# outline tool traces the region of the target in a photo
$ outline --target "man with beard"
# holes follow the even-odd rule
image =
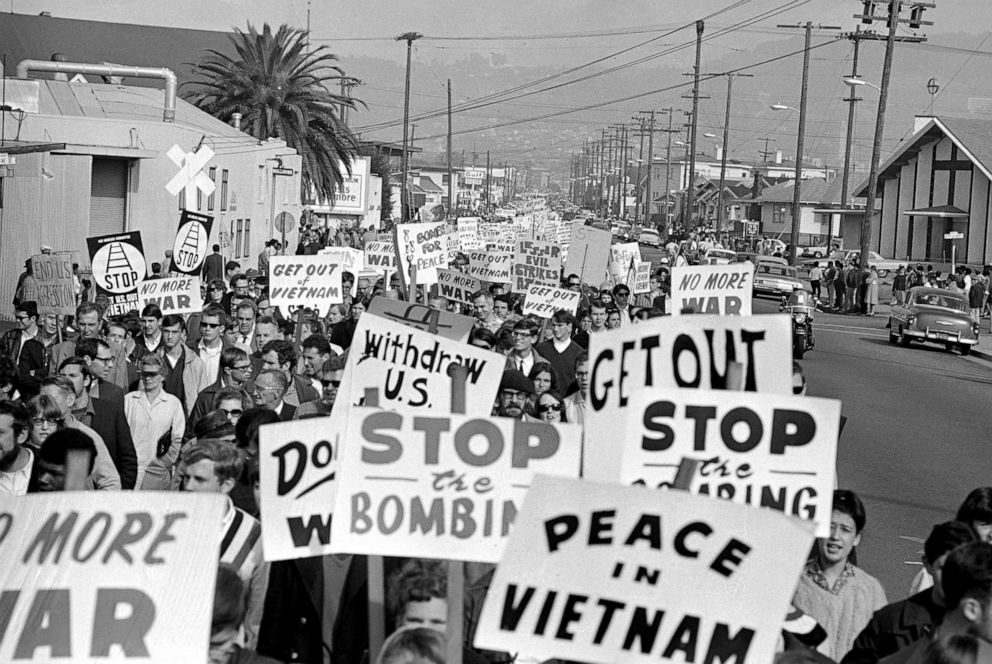
[[[529,398],[534,392],[533,382],[517,369],[508,369],[503,372],[498,395],[497,409],[500,416],[518,420],[523,419],[525,414],[524,410]]]
[[[34,462],[34,455],[25,444],[29,436],[31,424],[28,411],[23,405],[13,401],[0,401],[0,496],[19,496],[27,493],[31,478]]]

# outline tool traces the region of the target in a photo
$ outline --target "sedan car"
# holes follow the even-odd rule
[[[737,253],[731,250],[716,248],[710,248],[703,256],[700,262],[703,265],[725,265],[729,264],[735,260]]]
[[[652,229],[642,229],[637,238],[637,243],[657,247],[661,245],[661,240],[657,231]]]
[[[778,297],[791,294],[795,290],[802,290],[803,286],[795,267],[760,260],[756,265],[753,283],[753,289],[754,295],[772,295]]]
[[[905,265],[905,262],[885,258],[873,251],[869,251],[868,265],[875,268],[880,277],[884,277],[890,272],[895,272],[899,266]],[[829,260],[839,260],[843,262],[858,262],[860,254],[858,250],[837,250],[829,256]],[[822,268],[825,264],[825,260],[812,260],[803,261],[804,267],[811,268],[813,263],[818,263]]]
[[[970,318],[968,301],[965,295],[931,287],[915,287],[910,290],[906,304],[893,305],[888,321],[889,341],[907,346],[913,340],[944,344],[948,350],[958,349],[962,355],[967,355],[978,341],[979,325]]]

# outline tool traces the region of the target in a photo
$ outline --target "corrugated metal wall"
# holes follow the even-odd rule
[[[86,156],[34,153],[16,155],[17,162],[13,169],[13,176],[4,179],[4,207],[0,213],[0,319],[9,320],[13,318],[12,300],[17,280],[26,259],[39,252],[42,245],[50,245],[54,251],[71,251],[74,261],[83,264],[88,262],[85,256],[85,240],[89,214],[91,158]]]

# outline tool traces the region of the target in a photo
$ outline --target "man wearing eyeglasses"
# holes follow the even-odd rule
[[[242,301],[251,299],[249,280],[245,274],[241,273],[237,273],[230,278],[231,290],[226,293],[221,301],[221,305],[228,315],[233,315],[237,308],[237,304]]]
[[[37,304],[32,301],[22,301],[15,308],[15,316],[18,326],[0,336],[0,352],[10,358],[17,368],[22,398],[28,398],[37,393],[39,379],[47,373],[47,366],[45,348],[38,338],[39,334]]]
[[[231,388],[238,390],[244,389],[250,378],[252,371],[252,364],[246,352],[241,348],[230,346],[222,351],[220,358],[218,378],[199,392],[187,418],[186,439],[193,437],[193,430],[198,421],[212,409],[216,396],[221,390]]]
[[[576,359],[574,372],[578,390],[564,399],[565,414],[567,422],[583,424],[589,381],[589,366],[587,353],[583,352]]]
[[[268,369],[262,371],[254,381],[254,385],[250,392],[257,407],[269,409],[276,413],[282,421],[292,420],[296,410],[296,407],[285,402],[284,397],[289,386],[289,382],[284,373],[274,369]]]
[[[616,305],[620,312],[621,327],[627,326],[631,324],[630,311],[630,289],[626,284],[618,283],[613,288],[613,294]]]
[[[296,352],[291,342],[284,340],[271,340],[261,349],[262,371],[272,370],[280,371],[286,377],[288,387],[283,397],[287,403],[295,407],[305,402],[319,399],[319,393],[313,386],[307,377],[294,375],[292,371],[296,364],[297,359]]]
[[[165,391],[179,399],[183,405],[185,414],[191,411],[200,392],[210,384],[207,380],[205,363],[191,350],[182,343],[184,328],[181,316],[174,314],[169,314],[162,319],[161,331],[162,343],[157,353],[165,359],[166,364]]]
[[[516,322],[513,328],[513,338],[514,346],[508,357],[508,363],[526,376],[529,375],[531,369],[535,363],[548,361],[533,350],[541,327],[533,320],[524,318]]]
[[[186,422],[180,401],[163,390],[166,364],[164,359],[154,353],[142,358],[140,365],[140,388],[125,395],[125,414],[132,436],[138,461],[138,473],[135,487],[140,490],[172,490],[172,471],[178,457]]]
[[[107,380],[116,366],[116,357],[110,343],[98,338],[80,339],[76,347],[78,356],[83,359],[92,378],[89,393],[92,398],[101,399],[123,405],[124,390]]]
[[[129,490],[134,489],[137,473],[137,459],[130,431],[124,414],[123,401],[108,400],[93,398],[90,394],[90,386],[93,379],[83,358],[76,357],[65,360],[60,366],[58,375],[69,379],[72,383],[75,399],[71,406],[71,415],[75,420],[92,429],[101,438],[109,453],[120,476],[122,489]]]
[[[525,408],[528,400],[534,392],[533,382],[521,372],[515,369],[508,369],[503,372],[497,399],[497,411],[500,416],[518,420],[525,419]]]
[[[58,366],[67,358],[84,355],[78,350],[77,345],[81,340],[90,339],[99,339],[101,330],[101,311],[95,303],[85,301],[76,308],[75,325],[79,333],[79,338],[75,341],[67,340],[57,345],[52,349],[48,371],[51,376],[57,373]],[[133,381],[128,373],[129,363],[126,350],[123,346],[114,345],[110,347],[113,359],[105,373],[99,378],[116,386],[125,391]]]
[[[73,382],[68,378],[56,375],[45,378],[41,384],[40,394],[48,396],[60,410],[63,426],[81,431],[91,438],[96,449],[96,454],[94,466],[89,479],[95,489],[102,490],[122,490],[122,480],[104,440],[90,427],[79,421],[73,414],[72,409],[76,397]]]
[[[225,347],[223,336],[223,328],[226,323],[226,315],[221,307],[214,305],[209,305],[202,313],[200,324],[200,339],[193,348],[205,365],[206,379],[207,384],[215,382],[219,372],[221,354]]]

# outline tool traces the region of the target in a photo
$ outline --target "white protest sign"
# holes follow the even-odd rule
[[[76,296],[73,280],[72,261],[71,254],[65,253],[36,255],[31,257],[32,272],[37,284],[37,308],[39,314],[73,315],[76,309]]]
[[[482,284],[480,280],[464,273],[452,270],[438,269],[438,291],[441,296],[453,301],[466,304],[471,304],[471,295],[482,288]]]
[[[634,294],[650,293],[651,262],[647,261],[637,261],[635,264],[635,272],[633,284],[628,282],[628,286]]]
[[[342,270],[332,255],[270,256],[269,294],[271,306],[296,307],[312,307],[326,313],[330,305],[343,302],[341,274]]]
[[[367,312],[360,317],[356,328],[338,398],[351,398],[350,404],[358,404],[369,388],[379,390],[379,405],[384,408],[409,407],[428,412],[451,412],[451,379],[447,372],[451,364],[462,364],[467,370],[466,392],[468,412],[478,415],[491,413],[505,365],[505,357],[500,354],[419,330]]]
[[[437,282],[436,269],[448,267],[448,253],[446,237],[447,231],[445,223],[441,222],[429,223],[404,223],[396,226],[399,242],[401,268],[410,284],[411,268],[416,267],[416,284],[432,284]]]
[[[407,408],[391,411],[353,407],[341,461],[341,477],[332,523],[331,548],[339,552],[392,555],[399,551],[409,556],[498,563],[517,511],[535,472],[578,477],[582,427],[574,424],[552,424],[478,415],[429,414]]]
[[[731,317],[700,315],[679,318],[663,317],[649,319],[633,326],[627,326],[590,335],[589,359],[590,383],[584,419],[587,445],[584,459],[586,478],[613,481],[619,476],[619,457],[609,443],[615,435],[617,418],[626,417],[629,399],[644,388],[685,388],[726,389],[729,362],[740,362],[743,366],[743,390],[792,395],[791,342],[791,316],[775,314],[745,317]]]
[[[341,272],[346,271],[350,272],[354,278],[350,294],[353,298],[357,296],[357,274],[365,265],[365,260],[364,251],[348,247],[326,247],[318,251],[318,255],[325,255],[331,257],[332,262],[339,264]]]
[[[565,274],[578,274],[584,283],[600,284],[607,274],[607,266],[610,253],[611,232],[587,226],[577,224],[572,227],[572,234],[565,266]]]
[[[524,315],[534,315],[541,318],[550,318],[558,309],[563,309],[574,315],[577,309],[581,294],[575,291],[536,284],[532,284],[527,290],[522,310]]]
[[[574,220],[564,221],[566,220],[560,220],[557,229],[556,243],[564,247],[570,245],[574,225]]]
[[[781,514],[673,491],[660,493],[638,488],[538,476],[531,486],[487,594],[474,643],[474,647],[517,652],[539,661],[554,659],[617,663],[693,662],[746,664],[772,661],[797,580],[814,539],[808,524]]]
[[[83,491],[33,494],[0,502],[0,662],[88,662],[132,659],[155,664],[207,661],[215,583],[227,497],[212,493],[119,492],[110,499],[103,493]]]
[[[158,305],[164,315],[173,314],[185,314],[202,311],[202,301],[199,276],[183,276],[173,278],[151,279],[140,282],[138,289],[138,311],[143,310],[146,305],[153,304]]]
[[[378,271],[387,270],[391,271],[396,270],[396,263],[394,246],[393,242],[374,241],[367,244],[364,253],[365,268]]]
[[[641,257],[639,245],[635,242],[610,245],[610,250],[609,273],[614,279],[614,283],[627,282],[627,274],[632,264],[641,261]]]
[[[682,315],[682,309],[690,309],[695,313],[741,316],[750,316],[752,311],[753,276],[754,266],[749,262],[718,265],[676,266],[672,268],[671,289],[673,315]]]
[[[262,425],[259,429],[259,470],[260,476],[262,539],[265,561],[271,561],[325,555],[330,552],[331,516],[338,485],[338,454],[342,435],[347,426],[348,408],[334,408],[330,418],[313,418]]]
[[[518,241],[512,269],[513,282],[512,287],[513,292],[526,292],[529,285],[534,284],[549,286],[556,286],[560,285],[561,265],[562,260],[560,247],[553,243],[532,241]]]
[[[448,260],[448,265],[452,264],[457,260],[457,256],[461,251],[459,232],[455,230],[450,232],[445,236]]]
[[[480,249],[482,245],[479,232],[479,226],[481,219],[476,217],[466,217],[457,219],[457,229],[460,242],[461,251],[464,253]]]
[[[641,390],[630,396],[619,446],[614,449],[622,459],[619,482],[655,488],[671,487],[682,457],[701,461],[690,491],[757,507],[768,507],[817,523],[817,536],[829,536],[841,407],[841,401],[779,394],[772,400],[766,395],[738,391],[669,389],[659,394]]]
[[[451,312],[437,310],[421,304],[414,304],[382,297],[377,297],[372,299],[369,305],[368,312],[401,324],[457,341],[467,342],[475,323],[475,318]]]
[[[468,255],[469,263],[467,270],[468,274],[486,282],[505,284],[511,281],[511,269],[513,261],[513,254],[508,252],[484,251],[472,252]]]

